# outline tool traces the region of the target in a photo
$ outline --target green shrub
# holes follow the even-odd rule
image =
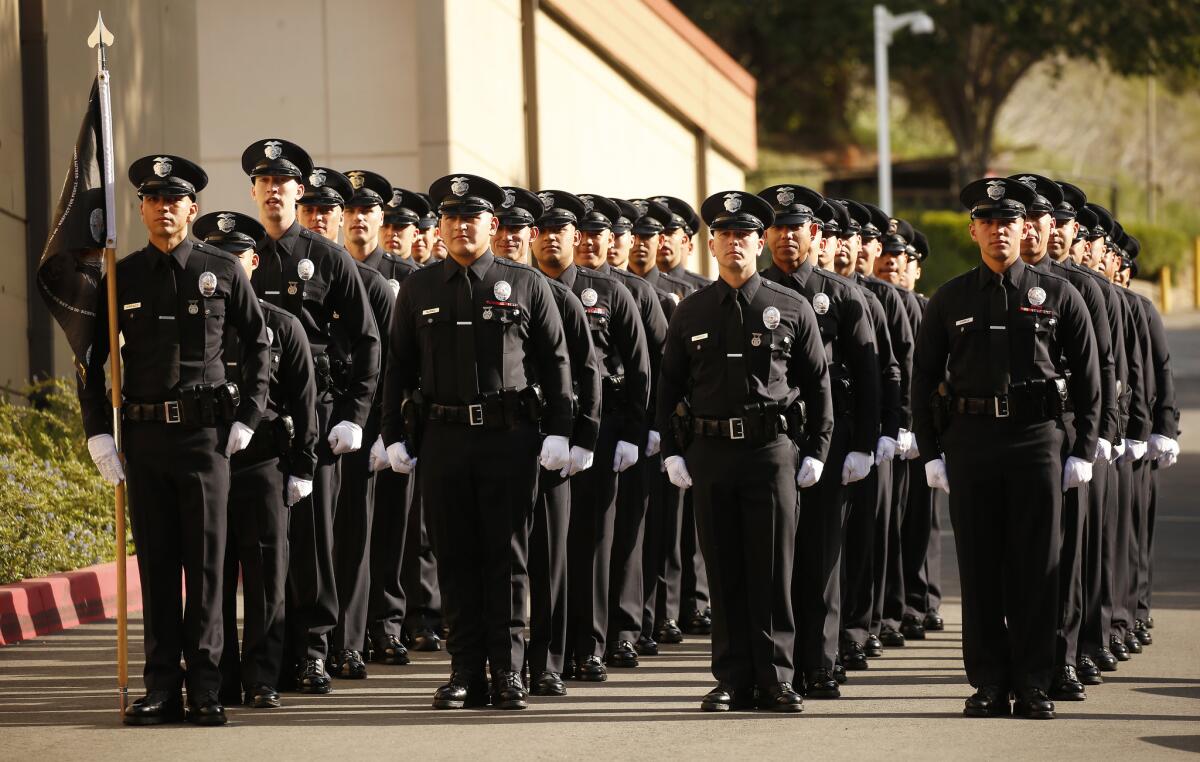
[[[72,382],[62,379],[33,386],[27,393],[28,404],[15,404],[6,396],[0,394],[0,585],[113,560],[115,549],[113,490],[98,475],[88,453]]]
[[[1124,226],[1127,232],[1137,238],[1141,246],[1137,261],[1139,269],[1139,278],[1156,278],[1160,270],[1165,266],[1170,266],[1175,276],[1188,264],[1191,242],[1188,236],[1178,229],[1138,223],[1131,223]]]
[[[921,264],[922,276],[917,285],[918,291],[929,296],[944,282],[980,264],[979,248],[971,238],[969,230],[969,214],[965,212],[939,211],[925,211],[902,217],[924,233],[929,240],[930,256]]]

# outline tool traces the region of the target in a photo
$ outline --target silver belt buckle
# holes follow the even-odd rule
[[[994,397],[995,418],[1006,418],[1010,416],[1009,400],[1007,395],[1002,395]]]
[[[745,438],[744,427],[744,418],[729,418],[730,436],[730,440],[742,440]]]
[[[177,424],[181,422],[179,403],[178,401],[167,401],[163,403],[165,418],[165,422],[169,424]]]
[[[473,427],[482,426],[484,423],[484,414],[482,404],[473,404],[468,406],[469,416],[469,425]]]

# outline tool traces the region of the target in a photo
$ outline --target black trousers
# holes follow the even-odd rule
[[[401,563],[401,584],[405,598],[404,631],[411,635],[421,631],[439,631],[443,624],[442,613],[442,600],[438,579],[438,568],[428,514],[421,492],[421,466],[419,461],[415,472],[411,477],[409,521]]]
[[[848,492],[850,505],[846,531],[841,640],[863,643],[872,632],[872,620],[875,610],[875,590],[883,571],[877,567],[876,540],[886,536],[886,520],[890,502],[892,461],[887,460],[871,469],[867,477],[851,485]]]
[[[1133,585],[1133,571],[1130,564],[1130,547],[1135,544],[1134,495],[1138,464],[1123,461],[1115,466],[1115,482],[1116,490],[1114,510],[1115,514],[1111,532],[1105,536],[1105,565],[1111,569],[1111,603],[1110,634],[1122,640],[1133,627],[1135,607],[1131,603],[1130,589]]]
[[[799,517],[792,585],[795,626],[794,664],[798,671],[809,672],[822,668],[832,670],[837,656],[842,605],[842,565],[848,512],[847,489],[841,484],[842,467],[849,449],[851,430],[848,417],[837,417],[835,421],[827,463],[817,484],[800,492]]]
[[[687,620],[693,612],[702,612],[710,607],[710,589],[702,554],[699,546],[692,494],[689,490],[684,493],[683,510],[680,529],[680,546],[681,566],[679,619]]]
[[[639,449],[639,461],[618,476],[618,487],[610,570],[607,640],[611,647],[621,641],[636,642],[642,632],[645,589],[644,569],[646,532],[650,505],[649,483],[653,476],[660,475],[661,456],[646,458],[644,447]]]
[[[1058,666],[1076,665],[1078,661],[1080,633],[1083,621],[1084,607],[1085,534],[1087,529],[1089,497],[1091,483],[1068,490],[1064,495],[1060,519],[1061,542],[1059,580],[1059,627],[1057,635],[1056,660]],[[1095,480],[1097,470],[1094,466],[1092,475]]]
[[[1157,496],[1157,465],[1143,458],[1143,469],[1142,502],[1137,515],[1138,524],[1137,561],[1137,583],[1135,597],[1135,620],[1146,621],[1150,615],[1152,584],[1152,561],[1154,530]]]
[[[646,547],[644,560],[647,582],[642,628],[644,632],[653,633],[657,625],[668,619],[679,620],[683,569],[682,564],[681,537],[685,498],[690,501],[690,491],[681,490],[671,484],[665,473],[660,472],[659,477],[650,481],[650,503],[648,509]],[[658,551],[657,563],[650,557]]]
[[[1087,514],[1083,528],[1081,573],[1082,579],[1082,612],[1076,656],[1093,655],[1101,648],[1107,646],[1111,615],[1111,598],[1106,605],[1106,596],[1110,596],[1111,570],[1104,565],[1106,537],[1110,534],[1109,525],[1113,519],[1111,507],[1115,507],[1114,469],[1110,463],[1098,461],[1093,464],[1093,477],[1087,486]]]
[[[755,446],[739,441],[700,437],[690,445],[684,457],[694,482],[692,490],[699,539],[713,598],[712,672],[719,682],[740,688],[761,687],[792,680],[794,640],[791,591],[798,507],[795,479],[799,463],[798,449],[782,434],[768,444]]]
[[[940,537],[935,532],[935,503],[926,479],[923,462],[918,458],[906,462],[908,471],[908,499],[901,525],[901,555],[904,583],[904,615],[920,620],[930,611],[936,610],[937,604],[930,605],[930,559],[936,555],[940,565],[940,555],[933,552],[935,545],[940,552]]]
[[[957,551],[962,594],[964,663],[970,684],[975,687],[990,685],[1013,689],[1032,687],[1048,690],[1055,671],[1061,532],[1063,431],[1056,421],[1036,423],[957,415],[942,436],[950,487],[950,509]]]
[[[291,507],[289,519],[289,540],[290,546],[286,610],[285,671],[295,664],[307,658],[326,658],[329,645],[329,637],[338,621],[339,610],[333,559],[333,532],[336,502],[340,479],[340,459],[332,453],[326,437],[331,426],[332,401],[319,399],[316,406],[318,418],[317,459],[312,494]]]
[[[375,502],[374,496],[375,474],[369,470],[369,449],[376,436],[375,427],[369,425],[364,432],[364,447],[341,456],[341,477],[335,514],[333,556],[339,608],[337,624],[333,631],[330,647],[332,652],[348,649],[361,652],[365,650],[369,596],[371,584],[371,547]]]
[[[893,484],[888,514],[883,542],[876,545],[876,562],[882,565],[882,574],[875,595],[875,611],[873,615],[873,624],[877,621],[895,630],[899,629],[904,614],[905,602],[903,551],[903,525],[909,500],[910,476],[909,462],[898,458],[892,461]],[[882,559],[879,551],[882,544]]]
[[[402,474],[386,469],[374,475],[374,512],[372,525],[370,555],[370,590],[368,598],[368,635],[375,644],[383,644],[388,636],[401,637],[407,608],[407,596],[401,577],[410,521],[410,510],[414,479],[408,474]]]
[[[220,690],[219,663],[223,649],[222,580],[226,535],[226,514],[229,489],[229,460],[223,455],[229,429],[133,422],[125,424],[123,433],[131,526],[136,548],[143,601],[145,665],[143,674],[147,690],[178,692],[185,681],[190,695]],[[180,664],[181,656],[187,664],[186,675]],[[181,594],[181,585],[186,590],[186,603]]]
[[[285,499],[286,474],[274,447],[259,446],[259,440],[273,433],[260,427],[248,449],[232,457],[223,581],[224,652],[220,661],[223,694],[235,697],[259,684],[276,687],[283,659],[284,611],[288,562],[288,510]],[[240,657],[239,652],[237,601],[239,573],[241,578],[244,610]]]
[[[448,648],[453,671],[482,676],[485,664],[489,662],[493,671],[520,671],[524,657],[525,604],[528,592],[527,549],[536,498],[540,437],[533,425],[523,424],[512,430],[489,430],[430,421],[420,448],[420,481],[438,559],[438,574],[449,632]]]
[[[538,478],[538,492],[529,544],[528,562],[530,598],[530,636],[527,658],[533,677],[545,671],[561,674],[564,668],[567,630],[567,543],[571,504],[571,481],[555,471],[542,471]]]
[[[610,565],[612,555],[618,476],[612,469],[615,447],[618,440],[614,422],[602,419],[592,467],[572,477],[571,506],[568,534],[568,623],[567,652],[580,661],[590,656],[604,657],[608,624]]]

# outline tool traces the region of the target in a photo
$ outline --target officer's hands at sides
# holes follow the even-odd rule
[[[1112,461],[1113,457],[1113,444],[1104,438],[1099,438],[1094,456],[1093,461],[1107,463]]]
[[[314,481],[293,476],[289,476],[286,489],[286,498],[287,506],[291,507],[305,498],[311,495]]]
[[[1091,481],[1093,472],[1093,464],[1086,460],[1071,455],[1064,464],[1063,481],[1063,488],[1064,492]]]
[[[1121,439],[1113,444],[1113,458],[1112,462],[1119,463],[1123,457],[1126,450],[1126,439]]]
[[[863,479],[869,474],[873,461],[871,453],[863,452],[849,452],[845,458],[842,469],[841,480],[842,485],[848,485]]]
[[[245,449],[249,444],[254,434],[254,430],[242,422],[234,422],[230,431],[225,452],[226,457],[232,457],[232,455]]]
[[[941,489],[949,495],[950,490],[948,480],[948,476],[944,456],[930,461],[925,464],[925,468],[927,484],[930,488]]]
[[[796,479],[797,487],[803,489],[810,487],[816,484],[819,480],[823,471],[823,462],[811,457],[805,456],[797,473]]]
[[[373,444],[370,450],[368,462],[369,470],[372,473],[384,470],[390,467],[390,462],[381,436],[379,436]]]
[[[918,445],[913,432],[905,430],[901,430],[901,440],[900,444],[905,448],[902,456],[904,460],[913,460],[919,457],[920,453]]]
[[[896,457],[902,460],[908,459],[908,453],[913,439],[913,435],[910,431],[900,428],[896,440]]]
[[[387,459],[393,471],[406,474],[411,473],[415,467],[417,459],[409,455],[406,446],[404,442],[397,442],[390,445],[386,448]]]
[[[560,476],[565,477],[569,477],[589,468],[593,465],[594,459],[594,452],[579,446],[572,446],[570,449],[569,464],[560,471]]]
[[[634,445],[628,442],[622,440],[617,442],[612,468],[613,472],[622,473],[638,461],[639,455],[638,448]]]
[[[885,435],[878,439],[875,455],[875,464],[878,465],[884,461],[889,460],[895,457],[898,445],[897,440]]]
[[[693,484],[692,480],[682,456],[676,455],[667,457],[664,461],[664,465],[668,478],[672,485],[682,490],[690,488]]]
[[[332,428],[328,437],[328,442],[334,455],[339,455],[355,451],[362,447],[362,428],[351,421],[341,421]]]
[[[544,439],[538,461],[544,469],[552,471],[560,471],[568,467],[570,463],[570,446],[567,437],[559,435],[549,435]]]
[[[1157,434],[1152,434],[1148,442],[1147,458],[1156,461],[1161,468],[1169,468],[1175,464],[1180,453],[1180,446],[1176,439]]]
[[[652,457],[660,452],[661,445],[661,436],[660,432],[651,429],[648,433],[646,449],[646,457]]]
[[[1126,449],[1125,457],[1131,463],[1139,460],[1145,456],[1147,452],[1148,446],[1147,442],[1141,440],[1125,439]]]
[[[99,434],[89,438],[87,443],[89,451],[93,461],[101,475],[106,481],[115,486],[125,479],[125,475],[118,451],[117,451],[114,438],[108,434]]]

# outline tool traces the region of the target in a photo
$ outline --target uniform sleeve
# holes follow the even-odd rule
[[[881,416],[881,384],[878,354],[870,320],[863,299],[848,288],[838,311],[838,321],[837,344],[840,358],[846,367],[853,384],[854,406],[854,432],[851,449],[858,452],[873,452],[876,444]]]
[[[1116,395],[1116,379],[1112,345],[1112,336],[1102,292],[1097,284],[1088,276],[1081,280],[1082,286],[1079,290],[1091,318],[1096,344],[1096,351],[1099,364],[1101,399],[1101,412],[1099,421],[1098,436],[1110,442],[1115,441],[1118,424],[1118,411]]]
[[[380,338],[365,290],[349,254],[339,248],[331,253],[333,268],[329,294],[330,308],[337,311],[347,339],[350,343],[351,373],[346,392],[336,403],[331,422],[349,421],[364,427],[380,375],[381,353]]]
[[[105,364],[109,358],[108,311],[106,303],[107,285],[107,276],[102,276],[96,299],[94,331],[91,349],[86,358],[85,377],[81,379],[77,374],[77,389],[84,431],[87,437],[113,432],[112,408],[108,396],[105,373]]]
[[[554,301],[550,286],[540,275],[532,274],[531,279],[531,319],[530,334],[533,344],[532,356],[537,369],[536,377],[541,387],[545,406],[542,419],[542,431],[548,435],[560,435],[568,438],[572,434],[570,361],[562,322]]]
[[[1114,437],[1111,441],[1116,443],[1123,439],[1128,421],[1129,405],[1128,361],[1126,355],[1125,332],[1125,323],[1122,300],[1111,284],[1098,285],[1104,297],[1109,326],[1110,342],[1114,365],[1114,389],[1117,412],[1117,426],[1113,433]]]
[[[621,356],[624,374],[624,393],[627,404],[623,428],[619,438],[640,447],[645,441],[647,430],[646,415],[649,401],[650,381],[650,360],[646,337],[636,305],[630,291],[619,284],[613,291],[611,334]]]
[[[864,295],[864,299],[870,303],[874,316],[873,322],[879,369],[880,399],[880,430],[876,434],[882,434],[895,438],[901,425],[901,416],[902,394],[900,365],[894,353],[890,333],[882,306],[877,299]],[[867,451],[873,452],[876,446],[873,441]]]
[[[914,338],[907,312],[897,292],[889,290],[887,299],[890,304],[884,304],[888,321],[888,329],[893,354],[897,363],[900,376],[899,428],[911,428],[911,384]]]
[[[667,319],[656,295],[652,288],[646,288],[642,317],[649,362],[649,385],[646,424],[652,427],[654,416],[654,408],[657,396],[657,381],[663,346],[665,342],[667,326]],[[644,436],[640,441],[645,442]]]
[[[239,390],[241,399],[236,419],[252,429],[256,428],[266,409],[269,386],[270,346],[266,333],[266,322],[260,305],[248,279],[241,267],[234,265],[232,269],[231,291],[229,299],[231,310],[227,311],[227,322],[238,334],[241,354],[239,358],[242,386]]]
[[[660,367],[657,393],[655,428],[662,434],[661,451],[664,458],[676,455],[683,455],[676,440],[671,427],[671,418],[677,405],[687,394],[690,369],[690,359],[683,338],[682,318],[686,316],[686,302],[681,304],[669,324]]]
[[[1090,463],[1094,457],[1101,416],[1101,377],[1095,337],[1090,314],[1082,297],[1076,289],[1066,284],[1058,332],[1058,339],[1071,373],[1068,386],[1074,408],[1074,419],[1075,439],[1071,454]]]
[[[1153,433],[1172,438],[1177,438],[1179,415],[1176,399],[1169,347],[1161,317],[1153,305],[1144,305],[1149,318],[1148,325],[1154,369],[1156,392],[1155,403],[1153,409]]]
[[[563,323],[569,351],[571,368],[578,404],[571,441],[575,445],[591,450],[595,449],[600,425],[601,385],[601,370],[595,353],[587,318],[582,304],[572,292],[567,291],[563,307]]]
[[[409,277],[403,282],[395,303],[389,334],[388,363],[389,371],[384,381],[383,406],[381,433],[385,446],[406,440],[400,409],[402,403],[419,385],[419,357],[417,349],[416,331],[411,304],[411,295],[415,279]]]
[[[789,382],[800,390],[800,394],[805,403],[805,430],[803,439],[797,436],[799,432],[792,433],[803,457],[811,457],[823,463],[827,458],[834,424],[832,398],[827,362],[818,324],[813,310],[805,304],[798,311],[797,335],[788,367]]]
[[[1147,354],[1145,344],[1148,339],[1143,318],[1136,304],[1122,293],[1121,297],[1126,303],[1127,308],[1126,317],[1126,352],[1128,364],[1128,383],[1130,387],[1130,407],[1126,430],[1126,438],[1145,442],[1152,430],[1152,417],[1151,406],[1153,397],[1152,376],[1148,367]]]
[[[315,471],[316,461],[315,449],[317,440],[316,393],[316,381],[310,346],[302,326],[296,318],[288,314],[283,324],[288,329],[280,334],[282,349],[280,381],[287,394],[287,410],[293,421],[294,431],[289,460],[290,475],[305,479],[312,479]]]
[[[933,396],[938,387],[946,378],[946,366],[949,350],[949,340],[942,315],[942,291],[932,297],[927,307],[915,345],[913,364],[912,405],[913,432],[916,436],[922,462],[927,462],[941,457],[942,449],[934,424],[933,413]]]
[[[368,281],[364,278],[364,287],[367,292],[373,318],[379,334],[381,347],[386,347],[394,306],[394,300],[386,281],[382,276],[376,273]],[[386,371],[386,352],[380,352],[380,372],[378,382],[382,385]]]

